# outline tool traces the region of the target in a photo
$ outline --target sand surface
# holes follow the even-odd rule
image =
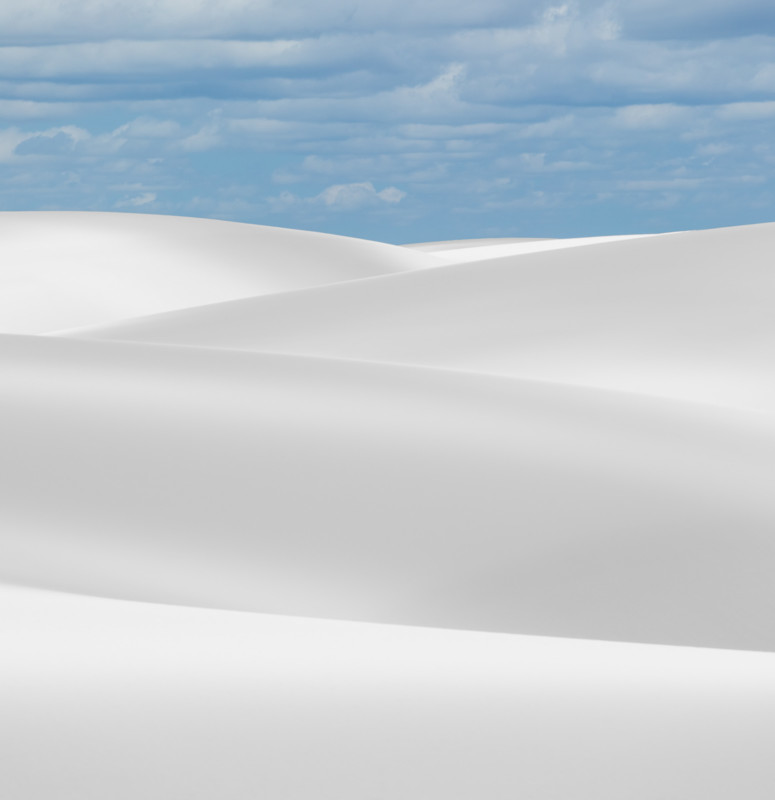
[[[647,236],[436,242],[401,247],[335,236],[207,220],[127,214],[22,212],[0,214],[0,674],[0,795],[11,800],[213,800],[470,800],[656,800],[770,800],[775,790],[775,491],[775,224]]]

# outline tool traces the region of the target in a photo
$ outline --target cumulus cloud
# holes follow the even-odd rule
[[[4,129],[0,129],[0,162],[8,161],[13,159],[17,147],[27,137],[17,128],[8,128]]]
[[[63,131],[59,131],[51,135],[43,134],[36,134],[24,140],[18,144],[15,150],[17,155],[52,155],[63,154],[73,150],[75,145],[75,140],[68,134]]]
[[[78,143],[90,138],[88,131],[75,126],[63,126],[65,127],[54,128],[24,136],[20,140],[14,148],[14,154],[18,156],[33,155],[55,156],[73,152]]]

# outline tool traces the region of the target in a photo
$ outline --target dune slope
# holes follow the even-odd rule
[[[442,367],[649,394],[693,401],[768,410],[775,404],[775,269],[770,254],[775,242],[775,224],[638,238],[468,263],[358,281],[272,297],[250,299],[107,325],[72,335],[89,337],[315,355]]]
[[[333,360],[162,346],[5,336],[2,340],[3,395],[0,401],[3,530],[0,578],[39,586],[144,600],[373,621],[677,644],[774,650],[775,588],[772,581],[775,517],[770,480],[775,463],[775,421],[772,417],[601,391],[446,371]],[[56,411],[43,399],[56,396]]]
[[[380,243],[322,234],[212,220],[139,214],[83,212],[0,212],[0,331],[10,333],[39,333],[228,300],[419,268],[433,261],[433,256]]]
[[[771,743],[775,734],[775,655],[578,641],[348,623],[121,602],[0,587],[4,640],[14,642],[0,661],[0,742],[3,748],[2,789],[13,800],[179,798],[198,800],[261,798],[362,800],[367,797],[512,800],[517,796],[540,800],[652,800],[656,797],[769,800],[772,786]]]

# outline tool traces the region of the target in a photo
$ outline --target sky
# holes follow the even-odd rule
[[[537,2],[530,0],[215,0],[4,0],[0,5],[0,210],[99,210],[196,216],[322,231],[397,243],[475,237],[572,236],[667,231],[775,221],[775,4],[770,0],[652,0]]]

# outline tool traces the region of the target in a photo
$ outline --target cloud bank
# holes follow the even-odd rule
[[[775,108],[775,17],[766,1],[668,3],[664,0],[627,2],[483,3],[335,2],[99,2],[11,1],[0,9],[0,209],[133,209],[301,227],[397,241],[464,236],[552,236],[674,229],[761,221],[773,218],[775,149],[770,140]]]

